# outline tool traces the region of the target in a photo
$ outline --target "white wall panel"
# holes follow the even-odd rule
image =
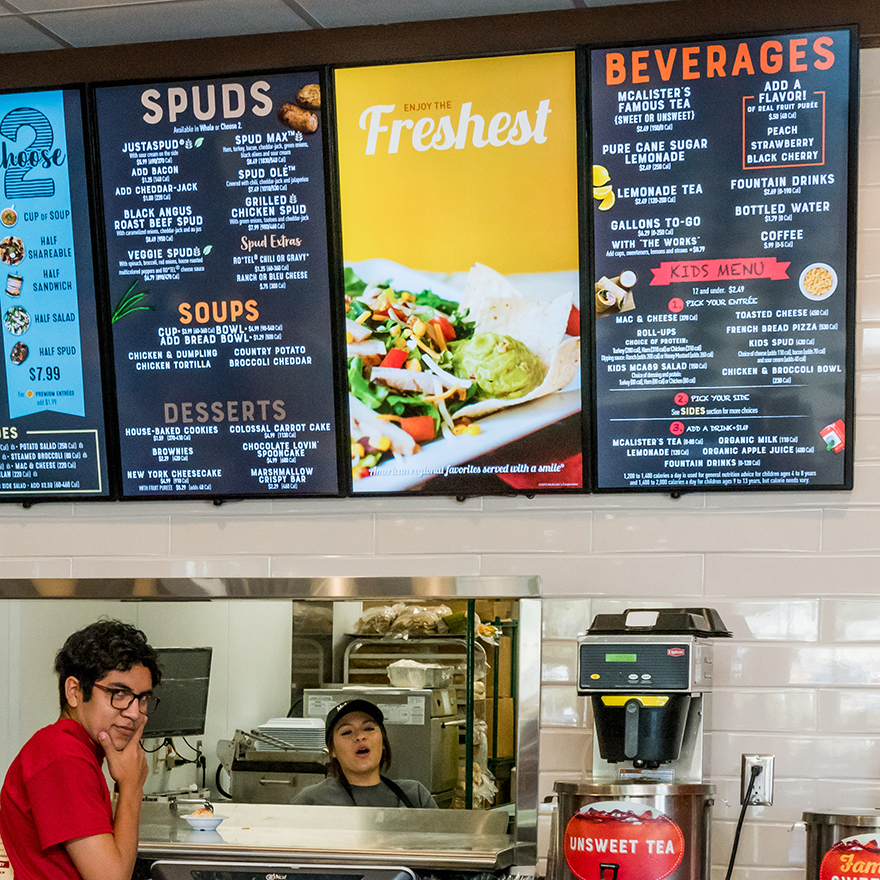
[[[819,549],[821,510],[785,510],[783,501],[778,496],[775,501],[777,509],[736,512],[694,512],[652,511],[622,512],[597,514],[594,523],[594,542],[606,552],[719,552],[772,550],[777,551],[815,551]]]

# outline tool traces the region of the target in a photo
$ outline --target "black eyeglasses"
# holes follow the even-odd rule
[[[141,714],[148,715],[157,707],[161,699],[151,694],[136,694],[127,690],[110,688],[94,683],[94,687],[106,692],[110,695],[110,703],[112,707],[122,711],[127,710],[136,699],[138,702],[138,707]]]

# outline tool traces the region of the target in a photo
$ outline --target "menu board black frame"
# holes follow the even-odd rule
[[[670,492],[677,494],[689,491],[750,491],[851,489],[853,485],[854,434],[856,247],[857,228],[858,68],[858,34],[856,26],[836,26],[832,28],[801,28],[783,31],[702,36],[692,40],[671,39],[650,43],[643,42],[582,45],[574,50],[578,129],[577,146],[580,240],[580,306],[582,355],[580,369],[582,380],[581,391],[583,402],[581,414],[584,455],[583,486],[579,488],[563,487],[537,491],[550,494],[564,493],[581,494],[613,492]],[[95,318],[94,345],[85,345],[90,367],[85,373],[95,376],[100,383],[91,393],[93,399],[100,400],[103,412],[99,442],[102,482],[101,491],[92,495],[62,488],[58,491],[27,490],[0,492],[0,501],[30,504],[36,502],[67,500],[152,500],[173,498],[221,501],[235,498],[349,497],[378,497],[384,495],[419,497],[429,494],[456,494],[448,492],[395,491],[366,493],[354,491],[349,464],[348,448],[351,443],[347,409],[343,399],[347,383],[344,330],[336,305],[344,295],[344,285],[341,237],[341,215],[338,174],[336,119],[334,97],[335,75],[344,65],[316,66],[224,75],[191,76],[185,79],[161,78],[146,80],[95,83],[68,87],[3,90],[0,95],[37,93],[54,91],[76,93],[79,97],[79,116],[82,126],[82,174],[70,182],[77,190],[75,197],[88,207],[88,223],[79,222],[75,230],[78,242],[85,241],[85,230],[89,229],[91,240],[79,252],[90,255],[89,273],[97,306]],[[599,134],[594,119],[593,77],[590,60],[594,54],[611,50],[625,52],[629,60],[633,52],[661,52],[669,64],[669,49],[698,45],[707,47],[736,42],[785,41],[790,38],[816,35],[848,33],[849,49],[846,66],[847,78],[844,90],[846,94],[846,160],[838,174],[838,185],[832,189],[839,195],[827,217],[845,217],[845,266],[816,262],[827,282],[827,269],[834,271],[838,299],[845,299],[845,314],[834,334],[839,353],[842,409],[838,423],[829,417],[821,433],[810,428],[794,440],[795,431],[788,431],[774,442],[761,439],[771,436],[771,431],[755,430],[749,426],[749,412],[731,424],[731,430],[722,434],[730,441],[712,440],[716,458],[743,458],[748,464],[736,465],[737,481],[725,480],[723,469],[706,480],[702,471],[696,480],[676,479],[682,471],[669,469],[670,479],[659,482],[631,482],[627,485],[616,484],[612,469],[602,464],[604,442],[609,433],[601,431],[602,413],[607,409],[607,397],[603,398],[599,383],[602,377],[600,342],[595,333],[599,323],[611,320],[608,316],[599,319],[594,284],[605,271],[597,268],[602,262],[602,255],[596,253],[596,208],[603,197],[596,192],[609,184],[589,180],[592,166],[597,163],[593,148]],[[327,317],[329,346],[327,373],[330,377],[333,394],[332,408],[334,429],[326,439],[326,448],[333,446],[336,472],[335,489],[312,492],[292,489],[288,491],[189,491],[185,488],[167,492],[134,493],[125,490],[123,465],[119,446],[120,428],[119,414],[116,404],[116,381],[112,370],[101,368],[112,363],[114,347],[110,325],[110,315],[118,293],[111,285],[107,264],[108,244],[105,230],[104,201],[101,197],[101,181],[96,93],[103,89],[201,83],[219,83],[247,77],[279,77],[307,72],[315,73],[323,95],[323,107],[320,114],[321,157],[324,189],[322,201],[325,219],[325,246],[324,257],[328,293],[330,300]],[[836,457],[841,464],[839,478],[809,482],[808,476],[799,482],[787,481],[788,473],[802,473],[795,464],[789,471],[777,465],[765,466],[754,465],[764,453],[770,458],[773,449],[779,449],[777,456],[800,455],[799,447],[815,444],[817,456]],[[808,321],[787,322],[784,317],[779,319],[773,306],[773,315],[766,318],[745,317],[725,322],[738,330],[730,336],[749,337],[749,323],[781,328],[777,330],[757,330],[757,336],[766,336],[770,348],[811,346],[805,339],[814,338],[814,348],[825,344],[812,331],[791,329]],[[740,406],[739,401],[709,400],[696,400],[688,393],[692,388],[679,388],[673,383],[666,386],[672,397],[683,391],[690,399],[681,404],[670,405],[663,417],[669,423],[680,422],[683,431],[696,421],[708,419],[710,414],[700,415],[697,410]],[[750,218],[761,229],[773,230],[775,205],[792,201],[795,195],[788,193],[761,195],[757,192],[753,198],[743,199],[741,192],[737,197],[738,207],[760,213]],[[616,286],[625,295],[630,289],[638,302],[637,310],[648,300],[649,283],[650,271],[639,271],[638,287],[628,289],[618,276]],[[719,224],[718,217],[708,217],[714,208],[691,211],[683,209],[674,211],[684,220],[702,212],[702,228],[689,230],[697,236],[708,235],[711,223]],[[495,492],[488,483],[479,483],[473,495],[533,494],[531,490],[501,487]],[[779,264],[788,261],[786,250],[769,249],[763,253]],[[806,389],[802,394],[813,394],[823,379],[818,376],[813,384],[808,378],[800,384]],[[754,304],[742,308],[743,315],[759,314],[772,308]],[[461,60],[503,57],[498,52],[460,56]],[[793,286],[799,282],[800,266],[792,263],[788,278]],[[633,471],[646,470],[651,458],[634,458]],[[703,308],[698,318],[707,324],[715,320],[710,315],[712,308]],[[640,410],[631,417],[645,424],[654,416]],[[511,52],[510,55],[541,54],[559,50],[541,49],[534,52]],[[822,301],[817,297],[816,303],[804,300],[815,311],[822,311]],[[741,299],[760,299],[761,295],[753,297],[747,285]],[[738,473],[749,466],[753,469],[748,479],[741,478]],[[654,267],[670,261],[669,257],[657,256]],[[822,199],[813,190],[813,195],[801,194],[800,199]],[[637,140],[633,134],[616,139],[621,142]],[[657,138],[679,138],[680,132],[667,135],[658,134]],[[717,262],[712,253],[704,253],[707,262]],[[699,337],[700,322],[689,325]],[[619,180],[613,175],[609,185],[615,190]],[[625,209],[625,199],[618,201],[617,212]],[[456,59],[431,58],[431,64]],[[6,237],[10,231],[0,226],[0,237]],[[59,460],[67,452],[77,454],[72,450],[59,450]],[[4,294],[0,289],[0,296],[7,300],[16,293]],[[767,453],[748,451],[762,446]],[[735,341],[730,337],[730,353],[734,351]],[[747,437],[755,437],[752,443],[741,442]],[[9,354],[7,350],[4,365],[8,368]],[[688,308],[686,302],[681,306],[686,316]],[[844,173],[846,177],[844,186],[839,183]],[[715,350],[723,354],[723,349],[716,344]],[[802,139],[803,132],[791,135]],[[770,350],[769,354],[788,355]],[[668,328],[676,324],[657,324]],[[822,261],[822,254],[817,254],[816,259]],[[705,129],[712,132],[711,123]],[[767,175],[777,173],[768,169]],[[729,208],[735,207],[731,198]],[[842,207],[845,192],[846,206]]]
[[[291,407],[285,403],[281,409],[275,408],[275,402],[270,400],[267,406],[263,406],[266,401],[256,400],[254,406],[246,408],[243,404],[238,412],[233,409],[225,413],[224,419],[231,412],[230,423],[237,418],[254,421],[258,415],[261,420],[268,412],[269,417],[276,420],[283,419],[279,426],[280,433],[269,433],[264,437],[254,433],[253,438],[256,442],[247,445],[264,447],[254,453],[263,459],[257,462],[249,461],[239,461],[243,480],[246,476],[245,472],[250,471],[250,476],[260,480],[261,484],[267,484],[267,489],[247,488],[228,489],[204,482],[197,482],[192,490],[183,478],[179,481],[172,475],[172,471],[189,471],[192,467],[192,473],[202,473],[205,469],[205,463],[195,468],[185,460],[192,447],[187,445],[187,440],[192,441],[192,436],[185,436],[190,432],[188,428],[181,430],[180,438],[183,442],[183,448],[175,444],[175,439],[161,431],[154,432],[151,425],[150,433],[155,442],[152,454],[163,460],[155,472],[165,471],[164,482],[160,483],[162,489],[143,492],[132,489],[132,481],[125,476],[127,472],[131,475],[140,471],[145,477],[150,473],[144,465],[138,468],[126,468],[126,460],[124,446],[126,441],[123,409],[120,405],[120,397],[126,394],[125,388],[121,388],[118,375],[120,351],[118,342],[112,338],[112,332],[108,334],[110,357],[111,363],[116,364],[114,409],[116,421],[116,437],[119,451],[114,464],[117,472],[116,477],[119,487],[119,496],[121,500],[129,500],[194,499],[209,500],[217,504],[224,501],[250,498],[339,497],[345,494],[345,464],[341,456],[340,415],[340,406],[338,389],[340,388],[338,351],[341,337],[336,317],[329,305],[335,298],[335,289],[341,285],[341,270],[338,274],[335,269],[338,262],[336,256],[339,252],[335,205],[336,201],[334,194],[335,182],[335,165],[332,158],[333,152],[333,119],[332,98],[328,84],[327,67],[316,65],[307,68],[292,67],[280,70],[232,73],[220,76],[200,76],[183,79],[161,79],[94,83],[89,86],[89,93],[93,139],[95,146],[94,170],[95,186],[104,191],[104,197],[100,201],[99,232],[102,254],[101,267],[106,279],[103,285],[103,306],[108,322],[112,322],[115,309],[117,318],[122,300],[118,295],[114,296],[115,291],[111,261],[112,248],[109,241],[109,224],[113,219],[107,215],[110,210],[106,194],[108,182],[107,178],[108,174],[107,170],[108,161],[105,154],[102,171],[101,142],[99,108],[102,95],[109,95],[112,89],[128,90],[129,95],[133,90],[140,89],[146,91],[152,89],[176,89],[176,98],[148,96],[144,98],[145,103],[140,109],[157,116],[162,112],[170,112],[170,104],[159,110],[165,100],[192,101],[192,105],[184,108],[193,111],[197,99],[194,91],[192,99],[179,97],[181,91],[193,89],[199,89],[199,97],[205,104],[201,106],[202,120],[207,115],[206,108],[210,108],[215,100],[215,114],[218,118],[213,121],[217,123],[212,130],[210,119],[201,127],[197,120],[195,125],[181,125],[181,139],[188,138],[192,141],[187,148],[193,147],[203,131],[233,131],[233,124],[223,124],[218,120],[227,110],[226,100],[231,101],[233,108],[238,108],[235,95],[230,97],[224,85],[237,84],[244,82],[250,83],[249,89],[256,89],[253,93],[247,93],[246,99],[252,103],[249,107],[253,113],[253,106],[260,110],[264,109],[267,103],[267,93],[270,88],[265,86],[265,80],[271,80],[270,84],[285,83],[289,85],[292,81],[302,79],[303,83],[298,83],[303,89],[310,84],[318,86],[319,93],[314,91],[310,96],[302,95],[298,98],[296,92],[290,95],[285,95],[284,106],[287,112],[287,118],[282,121],[279,115],[281,111],[281,99],[271,105],[269,119],[278,121],[273,125],[283,134],[289,136],[292,142],[304,143],[306,139],[316,138],[321,150],[320,175],[323,188],[320,194],[320,210],[314,211],[319,217],[315,224],[323,222],[325,228],[309,238],[312,250],[317,252],[317,256],[308,262],[308,268],[305,273],[301,272],[296,265],[292,265],[294,260],[309,260],[308,247],[304,247],[280,265],[271,265],[261,269],[260,252],[267,250],[264,246],[268,237],[263,227],[253,235],[252,243],[246,249],[244,243],[240,244],[245,250],[241,258],[234,258],[237,266],[243,262],[247,263],[246,267],[238,269],[232,273],[233,283],[240,282],[251,285],[256,281],[261,290],[270,289],[270,296],[277,290],[286,290],[288,281],[295,283],[308,278],[309,289],[313,291],[318,289],[315,284],[322,285],[321,290],[327,299],[326,312],[322,311],[313,322],[313,331],[308,331],[304,334],[308,340],[308,345],[300,345],[301,339],[295,344],[287,344],[291,341],[284,336],[285,329],[282,321],[277,325],[261,325],[257,327],[267,340],[272,337],[265,331],[272,330],[276,340],[267,344],[263,339],[257,340],[250,336],[235,337],[237,342],[243,340],[248,349],[267,348],[276,349],[282,342],[284,348],[290,348],[290,352],[281,352],[281,357],[284,362],[281,367],[292,365],[295,359],[297,369],[303,364],[306,371],[321,370],[318,382],[322,384],[320,395],[310,383],[297,384],[288,380],[286,385],[288,389],[299,387],[297,403],[299,407],[300,420],[297,424],[296,417],[291,415]],[[292,164],[298,155],[303,155],[303,151],[291,149],[286,152],[294,157],[285,163],[276,163],[269,157],[254,156],[254,167],[248,166],[247,172],[252,174],[253,179],[246,178],[239,181],[227,182],[223,185],[230,188],[235,185],[243,186],[245,192],[262,192],[264,182],[270,189],[272,183],[277,181],[276,189],[283,189],[281,184],[287,181],[285,174],[292,175],[296,167]],[[212,422],[218,421],[209,403],[207,409],[203,406],[198,410],[194,407],[185,414],[180,404],[177,410],[177,417],[182,420],[188,420],[197,427],[203,427],[207,420],[207,427],[212,427]],[[298,205],[296,191],[285,192],[280,195],[269,196],[266,201],[280,204],[275,213],[295,213],[298,209],[302,215],[306,212],[301,199]],[[145,285],[141,284],[140,287],[127,286],[123,294],[129,297],[130,307],[123,309],[123,317],[134,313],[139,307],[156,308],[155,300],[151,301],[149,296],[135,300],[134,297],[145,291]],[[292,252],[303,245],[304,237],[295,234],[291,235],[287,230],[278,233],[269,244],[273,247],[280,247],[283,253],[285,249]],[[315,417],[315,423],[310,423],[307,418],[301,418],[302,408],[300,398],[307,399],[310,395],[316,402],[315,406],[321,410],[321,419]],[[241,140],[241,148],[237,141],[235,146],[223,146],[223,152],[243,152],[250,147],[254,149],[261,149],[263,145],[259,144],[259,136],[248,142],[249,136],[246,131]],[[280,350],[265,352],[248,351],[247,357],[253,356],[255,364],[262,368],[269,366],[269,359],[277,359]],[[161,254],[154,270],[154,275],[161,275],[168,273],[173,277],[175,267],[171,267],[170,273],[166,266],[169,260],[161,258],[168,256],[173,249],[175,253],[186,249],[182,247],[169,249],[167,253]],[[195,309],[206,305],[202,301],[190,306],[188,313],[180,312],[181,316],[197,327],[204,317],[200,312],[197,317]],[[319,468],[306,463],[302,458],[317,448],[325,472],[321,473]],[[229,435],[227,447],[231,447],[239,441],[245,444],[251,438],[246,433],[235,437]],[[301,177],[297,176],[290,180],[291,186],[299,184],[311,185],[307,174]],[[307,476],[299,477],[295,474],[289,478],[289,483],[282,482],[286,477],[276,477],[276,473],[289,472],[303,472]],[[245,233],[251,228],[247,225],[234,226],[230,219],[231,228],[235,231],[229,233],[230,240],[240,230]],[[129,153],[129,161],[136,156],[134,162],[143,163],[143,158],[141,153]],[[204,258],[212,248],[208,248],[204,255],[193,256],[193,262],[204,262]],[[225,354],[232,354],[232,349],[228,352],[217,351],[216,340],[213,351],[223,360]],[[317,488],[311,490],[308,486],[309,478],[313,472]],[[250,299],[251,305],[241,304],[251,310],[247,317],[258,310]],[[179,223],[177,206],[171,205],[174,220]],[[137,248],[149,249],[150,245],[145,239]],[[183,351],[183,356],[194,357],[194,351]],[[193,374],[188,370],[182,374],[182,381]],[[172,357],[177,358],[182,349],[176,348]],[[157,201],[155,214],[160,213],[159,207],[164,203]],[[225,298],[231,299],[235,294],[227,290]],[[151,343],[144,343],[145,348],[159,348]],[[318,282],[313,282],[310,272],[319,278]],[[309,100],[317,100],[317,104],[313,106],[308,105]],[[248,261],[252,249],[257,255]],[[319,430],[323,439],[323,447],[317,434]],[[306,224],[297,225],[297,231],[304,228]],[[215,86],[215,90],[209,93],[208,86]],[[168,454],[164,456],[156,454],[167,450]],[[105,149],[108,141],[106,133],[104,137]],[[281,181],[277,177],[267,177],[267,175],[280,175]],[[309,215],[305,214],[304,221],[309,222]],[[228,448],[222,452],[224,456],[228,456]],[[159,357],[154,351],[149,357]],[[309,202],[314,206],[317,199],[313,199]],[[133,211],[125,217],[136,216]],[[331,462],[333,471],[328,477]],[[212,307],[210,300],[207,304],[208,310]],[[276,316],[280,312],[277,305],[275,311]],[[210,297],[197,297],[201,299],[211,300]],[[292,354],[288,365],[287,354]],[[314,427],[315,437],[310,436]],[[196,272],[204,271],[200,268],[195,268]],[[229,303],[230,310],[236,307]],[[251,427],[243,424],[242,429]],[[270,255],[261,259],[271,259]],[[231,321],[233,311],[229,311]],[[231,460],[224,457],[223,462]],[[280,139],[280,135],[276,134],[275,137]],[[313,161],[312,166],[318,167]],[[118,95],[124,95],[121,90]],[[136,173],[134,167],[131,173]],[[240,240],[244,242],[244,235]],[[185,258],[179,262],[186,262]],[[135,278],[135,285],[139,279]],[[194,285],[194,292],[198,292]],[[244,295],[240,299],[247,299]],[[184,278],[183,274],[177,277]],[[217,299],[224,298],[218,295]],[[257,472],[262,471],[264,476]],[[283,243],[278,243],[285,238]],[[271,166],[271,170],[265,170]],[[234,337],[230,334],[230,340]],[[175,455],[176,451],[181,455]],[[304,479],[304,485],[300,486]],[[205,92],[201,91],[204,86]],[[240,318],[239,314],[234,317]],[[146,211],[141,212],[146,215]],[[304,82],[308,79],[309,83]]]
[[[84,85],[0,90],[0,100],[22,96],[23,106],[5,113],[1,121],[4,181],[0,194],[3,198],[0,232],[3,251],[3,357],[0,379],[5,388],[1,401],[8,421],[0,414],[0,502],[20,503],[25,508],[42,501],[115,501],[118,495],[114,478],[112,422],[112,393],[105,364],[107,331],[99,301],[99,266],[101,261],[96,221],[100,208],[93,185],[87,90]],[[67,192],[60,192],[51,176],[39,170],[68,165]],[[83,486],[81,471],[97,462],[97,470]],[[11,386],[16,385],[17,413],[12,416]],[[56,123],[64,124],[64,141],[57,141]],[[23,319],[14,326],[13,311]],[[8,181],[17,166],[23,171]],[[8,145],[22,147],[16,155]]]
[[[858,28],[854,26],[800,28],[796,30],[707,36],[693,39],[591,45],[586,48],[588,73],[587,99],[589,123],[586,134],[590,161],[585,164],[585,184],[592,192],[593,209],[584,211],[594,277],[585,278],[592,322],[593,366],[591,429],[593,448],[593,493],[670,492],[674,497],[692,491],[752,491],[853,489],[856,286],[858,99]],[[800,263],[791,262],[792,277],[788,280],[790,299],[783,308],[761,303],[761,296],[754,296],[745,284],[733,283],[748,279],[713,279],[711,265],[706,270],[710,280],[701,285],[693,284],[693,294],[701,297],[714,296],[712,304],[719,307],[719,322],[728,322],[727,332],[736,336],[738,345],[755,328],[753,344],[767,348],[766,355],[778,364],[800,356],[799,364],[817,354],[824,354],[826,342],[815,332],[821,325],[822,301],[837,290],[840,301],[840,287],[845,287],[845,305],[837,305],[837,312],[846,314],[844,320],[825,318],[835,335],[830,367],[842,380],[843,391],[833,413],[803,432],[791,430],[793,419],[789,418],[785,429],[758,426],[759,418],[749,424],[749,417],[760,414],[751,392],[734,395],[735,388],[704,389],[702,393],[692,394],[700,386],[686,385],[689,355],[704,362],[703,369],[712,362],[716,350],[723,352],[716,335],[708,335],[717,348],[708,353],[693,342],[697,340],[699,324],[678,323],[677,318],[709,322],[711,313],[708,297],[701,302],[704,310],[688,309],[695,304],[673,288],[649,286],[670,282],[657,274],[669,269],[663,265],[682,258],[664,255],[665,237],[682,246],[680,254],[701,252],[699,260],[706,264],[724,263],[697,242],[709,240],[707,225],[695,228],[715,208],[692,201],[687,208],[675,205],[675,187],[667,194],[660,190],[678,182],[680,194],[685,189],[675,177],[648,173],[634,182],[645,187],[633,186],[633,175],[614,174],[621,169],[620,158],[614,152],[626,153],[623,160],[645,171],[674,169],[674,163],[691,157],[687,151],[707,148],[697,133],[676,130],[676,125],[653,124],[666,120],[658,114],[653,117],[645,111],[665,97],[679,95],[675,101],[666,100],[666,109],[691,107],[680,99],[684,95],[677,77],[672,75],[675,52],[688,47],[699,47],[706,53],[699,63],[707,65],[706,57],[715,62],[716,83],[727,83],[718,67],[723,42],[763,41],[768,44],[791,38],[798,45],[786,47],[786,53],[799,52],[802,48],[799,38],[833,34],[848,34],[848,52],[840,61],[848,80],[838,88],[846,95],[846,155],[842,164],[846,182],[835,190],[836,207],[813,207],[806,210],[833,211],[832,218],[843,217],[846,223],[845,242],[840,249],[846,267],[824,264],[821,250],[808,256],[802,272]],[[661,372],[655,389],[664,394],[663,402],[651,401],[651,394],[638,393],[630,399],[641,398],[638,411],[627,410],[625,405],[609,402],[613,394],[624,389],[611,389],[611,380],[603,384],[603,365],[627,374],[635,391],[644,380],[630,366],[637,358],[650,368],[650,360],[662,351],[661,327],[664,333],[691,331],[692,339],[683,338],[679,359],[685,370],[680,379],[672,372],[665,378]],[[652,71],[663,77],[656,82],[646,75],[647,66],[637,68],[645,85],[628,84],[619,88],[632,91],[633,102],[622,107],[617,120],[604,121],[602,127],[596,125],[597,86],[593,58],[605,52],[624,55],[627,63],[644,64],[649,57]],[[766,221],[769,236],[799,235],[797,228],[790,232],[773,225],[778,220],[790,221],[793,217],[785,211],[785,204],[799,198],[821,204],[824,196],[805,186],[803,194],[794,186],[795,180],[781,178],[791,169],[783,168],[779,171],[767,170],[766,175],[777,174],[778,188],[758,189],[748,203],[765,201],[766,206],[740,205],[739,213],[759,213],[758,219]],[[763,106],[760,111],[785,110],[786,120],[762,127],[783,137],[792,136],[792,142],[799,140],[795,109],[800,94],[789,107],[783,94],[799,92],[796,77],[780,73],[776,82],[777,107]],[[677,476],[688,471],[671,470],[662,474],[664,462],[680,465],[689,452],[686,446],[672,446],[686,442],[701,443],[699,434],[709,429],[714,415],[714,422],[727,423],[712,432],[710,455],[704,456],[701,470],[692,471],[696,479]],[[817,455],[839,456],[838,477],[809,482],[819,472],[805,469],[795,458],[811,454],[811,446]],[[739,254],[735,256],[771,257],[765,278],[785,279],[788,266],[786,244],[774,249],[765,243],[766,254]],[[740,137],[723,144],[712,143],[713,158],[724,157],[725,150],[742,151],[743,166],[747,166],[746,121],[748,111],[744,100],[742,107],[742,132]],[[672,219],[668,223],[633,209],[628,217],[619,210],[627,197],[631,207],[644,188],[645,200],[657,203],[656,215]],[[601,234],[606,236],[610,225],[606,219],[617,214],[619,248],[596,253],[601,241],[597,225],[602,224]],[[824,289],[818,295],[807,291],[805,279],[810,268],[816,269]],[[730,203],[731,217],[724,220],[724,231],[715,230],[715,235],[734,242],[734,204]],[[607,168],[602,164],[600,147],[603,134],[611,145]],[[689,74],[694,72],[693,60],[698,50],[687,56],[679,56],[675,64],[676,73],[685,62],[690,63]],[[624,338],[642,334],[653,348],[647,355],[637,348],[642,342]],[[619,424],[630,423],[616,436],[608,429],[612,410]],[[759,415],[768,416],[767,425],[773,425],[771,419],[788,419],[788,414],[774,413],[772,406]],[[717,100],[710,110],[706,110],[706,96],[703,92],[701,108],[709,115],[721,113],[721,103]],[[732,168],[721,167],[717,172],[733,189]],[[720,310],[730,303],[742,302],[742,308],[734,309],[729,320]],[[612,321],[626,323],[624,334],[607,329]],[[825,122],[823,97],[819,100],[824,152]],[[670,119],[688,119],[683,113],[666,113]],[[654,153],[643,164],[639,149]],[[633,322],[645,319],[659,322],[639,327]],[[743,359],[766,352],[747,352],[736,355]],[[610,442],[621,445],[618,451],[602,448]],[[618,125],[622,129],[616,138],[607,135]],[[797,371],[798,367],[781,367],[773,372]],[[631,268],[641,270],[633,274],[621,276],[622,271]],[[678,225],[689,219],[695,224],[691,229]],[[615,273],[609,278],[603,267],[614,267]],[[792,55],[801,71],[802,55]],[[752,139],[760,144],[761,138],[751,131],[749,147]],[[804,386],[816,385],[822,379],[810,381],[808,376]],[[663,430],[650,427],[652,422],[663,423]],[[756,155],[753,164],[756,169],[763,159]],[[717,227],[722,226],[721,218],[711,217]],[[753,98],[752,104],[766,100],[760,95]],[[800,321],[785,318],[786,314],[802,317]],[[811,106],[811,100],[802,100],[800,107]],[[678,155],[670,154],[672,146],[678,147]],[[768,64],[775,62],[768,49]],[[736,367],[729,367],[729,375],[735,375]],[[769,112],[767,117],[752,117],[769,122]],[[811,303],[810,295],[817,295],[818,299]],[[768,83],[774,76],[765,72]],[[786,456],[791,456],[791,463],[786,466]],[[774,161],[768,154],[767,161],[771,166]],[[676,145],[667,143],[672,139],[678,140]],[[746,176],[746,170],[740,170],[740,177]],[[645,317],[638,317],[639,306]],[[669,228],[674,220],[677,228]],[[767,103],[774,99],[767,94]],[[697,188],[690,186],[689,193]]]

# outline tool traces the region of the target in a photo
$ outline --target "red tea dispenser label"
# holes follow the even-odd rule
[[[824,856],[820,867],[819,880],[864,880],[880,878],[880,843],[876,832],[846,838],[837,842]]]
[[[566,827],[564,843],[565,858],[569,868],[580,880],[661,880],[671,874],[681,863],[684,853],[684,839],[680,828],[669,816],[640,802],[596,802],[580,809],[569,821]]]

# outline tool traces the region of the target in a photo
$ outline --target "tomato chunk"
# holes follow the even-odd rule
[[[438,315],[428,323],[438,326],[445,340],[450,341],[456,339],[456,333],[454,328],[450,322],[445,317]]]
[[[422,442],[432,440],[435,436],[433,416],[425,415],[421,416],[405,417],[400,419],[400,427],[409,434],[418,442]]]
[[[572,305],[568,318],[566,329],[566,334],[570,336],[580,336],[580,316],[579,309]]]
[[[388,351],[381,362],[380,366],[390,368],[402,368],[406,362],[409,352],[405,349],[397,349],[395,348]]]

